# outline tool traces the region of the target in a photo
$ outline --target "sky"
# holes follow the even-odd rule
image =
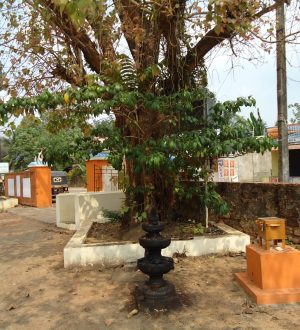
[[[220,101],[231,100],[241,96],[246,97],[250,95],[256,99],[257,108],[259,108],[262,119],[266,122],[268,126],[274,126],[276,122],[277,118],[276,67],[276,56],[275,51],[269,54],[262,54],[263,58],[263,63],[253,63],[245,59],[235,58],[231,56],[230,60],[223,55],[217,56],[212,60],[208,67],[208,79],[209,89],[216,94],[217,99]],[[291,47],[287,46],[286,52],[287,62],[287,104],[300,103],[300,45]],[[244,109],[241,114],[247,117],[250,109]],[[288,112],[290,118],[292,114],[291,108]],[[232,70],[232,63],[234,68]]]

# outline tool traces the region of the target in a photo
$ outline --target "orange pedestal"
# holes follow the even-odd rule
[[[249,245],[246,247],[247,267],[247,272],[235,274],[238,281],[246,291],[249,294],[255,299],[256,303],[261,304],[288,303],[291,302],[300,302],[300,251],[288,246],[284,251],[266,250],[257,245]]]

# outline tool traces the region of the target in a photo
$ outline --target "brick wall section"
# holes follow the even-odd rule
[[[210,213],[210,220],[222,220],[229,225],[235,228],[243,231],[251,235],[256,236],[256,226],[255,221],[257,217],[262,217],[275,216],[286,219],[287,238],[296,244],[300,244],[300,184],[260,183],[230,183],[224,182],[217,184],[217,190],[228,204],[230,211],[227,216],[219,217]]]

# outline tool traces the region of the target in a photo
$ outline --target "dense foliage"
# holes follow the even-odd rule
[[[192,192],[181,184],[182,179],[209,182],[211,158],[236,152],[263,151],[271,147],[270,141],[266,139],[257,139],[250,134],[253,130],[247,122],[235,122],[233,117],[243,105],[254,105],[252,98],[217,104],[208,116],[206,116],[208,100],[214,98],[206,89],[207,82],[205,58],[215,48],[226,43],[230,52],[236,55],[240,49],[239,45],[245,45],[255,38],[261,38],[263,47],[269,52],[271,46],[263,41],[273,39],[275,22],[267,15],[286,1],[252,0],[220,0],[198,1],[176,0],[165,1],[101,0],[8,0],[0,2],[1,14],[6,21],[1,30],[0,60],[9,58],[11,64],[3,63],[5,70],[2,86],[12,97],[9,101],[0,105],[0,115],[3,123],[12,115],[33,114],[50,110],[54,128],[63,121],[65,127],[75,119],[80,123],[86,136],[90,138],[82,142],[86,150],[108,147],[111,151],[111,162],[118,168],[125,155],[128,179],[126,209],[130,220],[134,215],[147,213],[152,206],[157,206],[162,216],[174,207],[174,193],[187,195],[196,194],[208,205],[225,212],[224,206],[210,184],[205,190],[196,187]],[[115,115],[115,132],[101,145],[86,125],[86,119],[104,113]],[[291,40],[297,36],[298,18],[293,20],[295,31],[290,31]]]
[[[175,194],[185,197],[191,197],[196,194],[203,203],[219,212],[226,212],[226,206],[215,192],[211,183],[205,191],[201,182],[210,182],[212,172],[210,167],[213,160],[221,156],[232,154],[241,154],[254,151],[263,152],[272,148],[273,142],[268,138],[257,138],[253,133],[253,120],[256,124],[255,117],[251,115],[251,120],[235,120],[242,106],[256,106],[253,98],[242,99],[220,103],[216,103],[211,109],[206,109],[206,101],[214,96],[205,88],[186,90],[165,96],[135,91],[127,91],[121,84],[114,84],[109,87],[90,86],[79,90],[70,89],[60,94],[53,94],[45,91],[39,97],[14,99],[0,106],[0,113],[6,113],[9,107],[20,107],[26,112],[63,107],[67,106],[70,112],[75,112],[87,108],[90,114],[96,115],[104,111],[109,113],[117,106],[126,109],[126,113],[131,116],[131,125],[135,124],[136,128],[133,137],[132,130],[126,136],[126,126],[123,132],[109,121],[92,129],[88,138],[83,139],[76,147],[77,151],[83,150],[95,153],[105,149],[110,150],[110,161],[115,168],[121,170],[124,157],[126,158],[127,174],[132,175],[126,188],[128,206],[136,205],[134,209],[139,215],[144,214],[145,198],[149,205],[155,204],[159,208],[161,215],[168,216],[174,209]],[[146,110],[152,120],[152,124],[149,131],[144,131],[136,119],[141,108]],[[186,181],[192,181],[200,184],[186,185]],[[70,153],[67,147],[62,155]],[[105,138],[101,143],[99,137]]]
[[[48,162],[49,166],[54,170],[66,170],[71,169],[74,164],[80,164],[88,155],[82,151],[78,150],[77,141],[81,140],[83,136],[81,129],[78,127],[74,127],[62,130],[52,134],[47,128],[47,121],[44,115],[42,119],[29,115],[24,118],[20,124],[14,131],[10,139],[10,145],[6,159],[10,164],[11,169],[16,170],[22,170],[27,169],[29,163],[32,162],[42,148],[43,149],[44,161]]]
[[[0,162],[5,161],[5,157],[7,156],[10,143],[10,142],[7,138],[2,136],[1,138],[0,136]]]

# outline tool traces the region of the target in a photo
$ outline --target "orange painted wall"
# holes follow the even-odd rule
[[[5,175],[5,193],[6,197],[14,197],[18,198],[18,202],[22,205],[26,205],[41,208],[50,207],[52,206],[51,183],[51,169],[45,166],[38,166],[30,168],[26,171],[18,173],[9,173]],[[30,185],[31,197],[23,197],[23,178],[30,178]],[[8,196],[8,179],[14,179],[14,196]],[[20,196],[17,196],[17,185],[16,181],[17,176],[20,176]]]
[[[47,167],[35,167],[31,169],[35,174],[35,182],[34,180],[35,187],[34,187],[36,202],[36,207],[42,208],[52,206],[51,180],[51,169]]]
[[[99,160],[90,160],[86,161],[86,165],[87,185],[87,191],[90,192],[94,192],[95,190],[95,167],[100,168],[104,166],[108,166],[109,164],[107,160],[97,159]],[[100,190],[102,190],[103,185],[102,178],[99,178],[100,182],[99,183]]]

